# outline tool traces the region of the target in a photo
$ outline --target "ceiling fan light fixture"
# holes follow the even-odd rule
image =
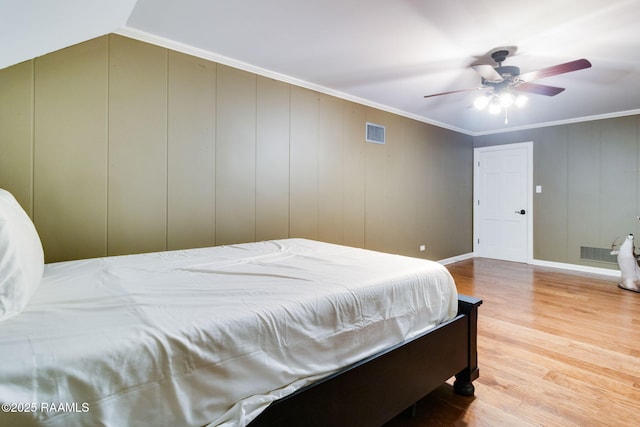
[[[424,96],[424,98],[431,98],[437,96],[487,89],[486,94],[476,97],[473,102],[475,109],[482,111],[488,108],[489,114],[496,115],[504,112],[505,124],[509,123],[508,114],[511,107],[524,108],[528,102],[528,98],[520,93],[523,92],[546,96],[554,96],[564,91],[564,88],[545,85],[532,82],[535,80],[584,69],[593,66],[590,62],[584,58],[521,74],[519,67],[511,65],[502,65],[507,57],[516,51],[515,45],[503,48],[497,48],[491,53],[491,57],[497,65],[482,63],[474,63],[471,67],[481,78],[481,87],[453,90]]]

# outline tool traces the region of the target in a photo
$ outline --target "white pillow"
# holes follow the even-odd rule
[[[44,266],[44,257],[42,245],[37,232],[30,218],[22,208],[12,194],[0,188],[0,321],[18,314],[23,310],[41,282]]]

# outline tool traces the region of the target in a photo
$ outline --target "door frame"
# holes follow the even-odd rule
[[[527,157],[526,161],[527,167],[525,174],[527,185],[526,206],[525,208],[528,214],[526,223],[527,233],[527,242],[525,262],[530,265],[533,260],[533,168],[533,141],[526,142],[496,145],[474,148],[473,163],[474,170],[473,175],[474,179],[473,190],[473,246],[474,256],[479,256],[478,251],[478,243],[479,221],[477,208],[480,197],[478,164],[480,154],[484,152],[504,150],[518,148],[525,148]]]

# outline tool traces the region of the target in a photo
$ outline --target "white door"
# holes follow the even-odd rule
[[[531,234],[532,224],[532,142],[478,148],[474,150],[474,163],[475,167],[474,182],[474,251],[476,256],[521,262],[528,262],[532,253],[532,238]]]

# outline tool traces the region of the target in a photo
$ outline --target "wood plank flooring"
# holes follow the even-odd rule
[[[478,342],[480,377],[474,382],[476,389],[474,398],[464,398],[453,393],[450,381],[420,401],[412,418],[402,413],[385,427],[466,426],[640,426],[640,294],[618,289],[616,278],[479,258],[447,265],[455,279],[460,293],[482,298],[484,304],[480,307]]]

